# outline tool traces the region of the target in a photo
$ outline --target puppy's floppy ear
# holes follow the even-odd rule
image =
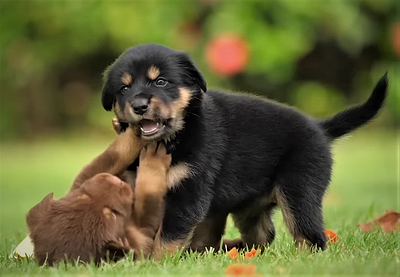
[[[104,72],[103,79],[103,83],[104,83],[102,91],[102,99],[101,99],[103,107],[106,111],[111,111],[114,103],[115,101],[115,97],[114,93],[111,89],[111,85],[109,79],[110,78],[109,75],[110,68],[109,68]]]
[[[42,201],[32,208],[30,210],[26,218],[27,223],[30,230],[31,231],[33,230],[48,211],[50,209],[53,199],[53,193],[49,193]]]
[[[186,82],[190,82],[189,85],[193,82],[200,87],[203,92],[207,92],[207,85],[205,80],[200,71],[196,66],[189,56],[185,53],[184,52],[180,52],[177,57],[178,57],[178,62],[180,67],[185,71],[184,76]]]

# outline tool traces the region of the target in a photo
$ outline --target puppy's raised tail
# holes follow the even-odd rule
[[[371,95],[365,103],[347,109],[326,120],[319,121],[320,126],[322,127],[328,137],[335,139],[353,131],[359,127],[367,123],[373,119],[377,114],[383,105],[385,99],[387,95],[388,77],[387,79],[387,72],[379,81],[375,87]]]

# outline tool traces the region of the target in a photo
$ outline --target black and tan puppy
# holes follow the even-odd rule
[[[344,111],[327,120],[314,119],[290,107],[254,96],[228,93],[206,89],[206,83],[201,74],[187,54],[158,45],[148,44],[131,48],[125,51],[106,71],[102,102],[106,110],[114,110],[120,122],[128,123],[143,141],[160,140],[167,141],[172,155],[172,165],[168,173],[168,188],[166,213],[163,222],[162,239],[166,250],[173,251],[175,247],[190,246],[196,249],[217,245],[224,231],[227,214],[232,213],[236,225],[240,230],[243,242],[248,245],[265,245],[273,242],[275,231],[271,216],[277,205],[282,211],[286,224],[298,244],[303,242],[323,249],[326,243],[322,210],[323,197],[330,182],[332,166],[331,141],[352,131],[371,120],[379,111],[386,97],[387,83],[386,75],[380,80],[367,102]],[[136,163],[130,167],[135,170]]]

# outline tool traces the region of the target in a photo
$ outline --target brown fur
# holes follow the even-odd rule
[[[114,109],[115,113],[121,121],[126,121],[125,116],[124,118],[124,113],[119,104],[118,103],[114,103]]]
[[[158,114],[163,118],[169,118],[170,116],[170,108],[166,105],[158,98],[155,96],[151,98],[150,103],[151,106],[153,111],[153,116],[154,114],[158,115]]]
[[[78,259],[88,263],[92,258],[97,264],[100,260],[109,258],[115,260],[123,257],[124,253],[132,250],[136,251],[135,258],[141,258],[136,252],[143,252],[143,256],[148,257],[154,252],[159,254],[162,249],[152,246],[161,244],[156,235],[159,231],[163,215],[164,203],[164,198],[167,188],[166,174],[171,161],[171,156],[166,154],[165,145],[158,146],[154,143],[144,148],[141,152],[136,184],[131,184],[134,189],[134,194],[129,185],[111,174],[120,174],[138,156],[141,144],[137,140],[132,130],[128,128],[126,132],[119,135],[106,151],[96,158],[79,173],[69,193],[65,197],[54,201],[51,193],[37,205],[31,209],[27,216],[27,221],[34,247],[34,254],[40,265],[46,263],[51,265],[62,260],[74,261]]]
[[[172,118],[176,119],[182,117],[183,110],[187,107],[189,103],[191,98],[191,94],[189,90],[186,88],[180,88],[179,91],[180,97],[169,105],[164,104],[160,99],[155,96],[154,95],[151,99],[152,109],[156,111],[160,114],[162,118]],[[177,128],[177,132],[182,126],[183,122],[174,125],[178,125],[181,127]]]
[[[192,174],[189,167],[186,163],[181,162],[173,166],[171,166],[168,172],[167,177],[167,185],[168,189],[170,189],[174,188],[179,185],[182,181],[190,177]]]
[[[167,155],[165,146],[162,144],[157,148],[153,146],[156,144],[151,144],[140,153],[140,165],[138,169],[135,188],[135,199],[133,207],[133,222],[137,230],[155,242],[155,247],[154,248],[145,240],[139,241],[137,244],[137,248],[143,250],[147,257],[152,250],[157,255],[163,250],[156,245],[159,245],[160,236],[156,235],[160,229],[161,222],[164,211],[164,197],[167,191],[167,172],[171,162],[171,155]]]
[[[174,123],[172,127],[176,130],[176,132],[182,129],[184,125],[183,110],[188,106],[192,96],[192,94],[189,89],[185,88],[179,88],[179,92],[180,96],[177,101],[173,102],[170,108],[170,117],[175,119]]]
[[[102,154],[98,156],[90,163],[84,167],[74,180],[71,189],[72,190],[79,188],[82,183],[99,173],[108,173],[114,175],[121,175],[130,164],[139,156],[139,152],[145,144],[134,133],[133,128],[128,128],[125,132],[120,134],[115,140]]]
[[[97,263],[106,258],[109,250],[111,259],[123,256],[122,250],[129,250],[128,246],[121,243],[125,236],[125,224],[130,220],[132,205],[132,192],[129,186],[113,175],[102,173],[86,181],[78,188],[70,192],[64,197],[58,200],[53,200],[52,194],[48,195],[37,205],[30,210],[27,217],[27,222],[30,232],[30,236],[34,245],[34,256],[41,266],[45,263],[52,265],[62,260],[74,261],[78,259],[87,263],[92,259]],[[79,197],[86,194],[87,197]]]
[[[171,108],[171,117],[174,118],[179,117],[177,116],[182,116],[183,110],[188,106],[191,99],[192,95],[189,89],[183,87],[179,89],[179,92],[180,96],[178,100],[172,103]]]

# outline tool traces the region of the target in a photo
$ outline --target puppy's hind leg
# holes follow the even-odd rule
[[[318,165],[307,163],[311,160],[305,161],[301,161],[301,155],[296,155],[295,158],[299,163],[293,163],[286,167],[287,170],[282,170],[276,180],[275,196],[277,203],[281,210],[286,224],[290,232],[293,236],[296,242],[296,248],[305,243],[307,246],[314,247],[318,249],[325,249],[326,239],[324,231],[324,226],[322,208],[323,197],[330,180],[330,159],[326,159],[323,165],[320,160]]]
[[[205,219],[204,221],[197,225],[193,236],[191,240],[190,249],[194,251],[200,252],[204,252],[208,248],[213,248],[218,249],[225,229],[227,214],[220,214],[222,215],[215,216],[211,218]]]
[[[290,192],[283,192],[279,191],[277,194],[277,198],[278,204],[281,209],[285,222],[296,243],[296,247],[300,247],[304,244],[321,249],[325,249],[326,240],[324,232],[324,227],[322,211],[322,198],[320,199],[314,196],[303,196],[296,198],[295,194],[290,194]]]
[[[249,248],[261,246],[266,246],[272,243],[275,237],[275,228],[272,219],[273,211],[277,204],[271,203],[267,203],[269,204],[257,207],[253,206],[253,205],[242,211],[233,214],[233,219],[236,226],[239,230],[241,234],[242,242],[238,240],[225,242],[228,249],[231,243],[236,242],[238,248],[245,248],[246,246]]]

